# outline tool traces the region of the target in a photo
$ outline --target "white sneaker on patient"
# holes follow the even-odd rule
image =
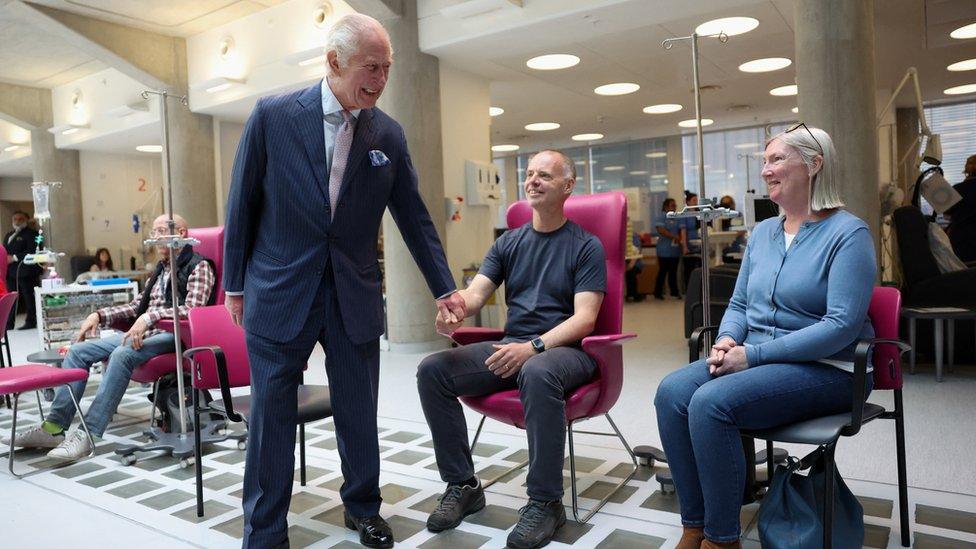
[[[80,459],[89,455],[93,448],[92,444],[87,435],[82,429],[75,429],[63,442],[47,454],[49,458],[67,461],[74,461]]]
[[[16,434],[15,447],[20,448],[55,448],[64,442],[65,438],[63,432],[56,435],[51,434],[44,430],[40,424],[25,431]],[[10,446],[10,439],[6,435],[0,438],[0,443]]]

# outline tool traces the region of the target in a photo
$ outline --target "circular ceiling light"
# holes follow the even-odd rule
[[[683,128],[693,128],[697,127],[697,119],[690,119],[688,120],[681,121],[677,124]],[[702,127],[711,125],[715,122],[711,119],[703,118],[701,122]]]
[[[797,114],[798,114],[799,110],[797,106],[794,106],[791,110],[792,113]]]
[[[600,133],[584,133],[571,136],[573,141],[592,141],[602,139],[604,138],[604,135]]]
[[[510,152],[515,151],[519,149],[519,145],[511,144],[504,144],[500,145],[496,145],[491,147],[492,152]]]
[[[603,85],[594,89],[594,93],[605,96],[611,96],[624,95],[636,92],[641,88],[637,83],[612,83],[610,84]]]
[[[548,131],[558,129],[560,126],[560,124],[552,122],[540,122],[536,123],[531,123],[524,126],[525,129],[531,131]]]
[[[648,170],[635,170],[629,172],[628,171],[629,175],[633,175],[635,176],[640,175],[644,175],[648,174]]]
[[[954,39],[965,39],[976,38],[976,22],[956,29],[950,33],[950,37]]]
[[[653,152],[645,154],[645,157],[650,158],[663,158],[667,156],[667,153],[662,151],[656,151],[658,152]]]
[[[140,152],[149,153],[162,153],[162,145],[140,145],[136,146],[136,150]]]
[[[606,171],[622,171],[625,167],[621,165],[612,165],[610,166],[605,166],[603,169]]]
[[[579,64],[580,58],[574,55],[566,54],[547,54],[529,59],[526,63],[527,67],[537,70],[557,70],[569,68]]]
[[[489,115],[492,117],[498,116],[504,113],[505,112],[503,108],[497,107],[489,107]]]
[[[947,67],[947,71],[959,72],[972,70],[976,70],[976,58],[972,59],[957,62],[952,64]]]
[[[794,84],[792,85],[788,85],[775,88],[770,90],[768,94],[775,96],[793,96],[797,95],[798,91],[798,86]]]
[[[759,73],[775,71],[791,66],[792,62],[789,58],[782,58],[774,57],[772,58],[766,58],[758,59],[744,63],[739,66],[740,71],[748,73]]]
[[[643,112],[647,114],[664,114],[676,112],[682,110],[682,105],[678,104],[658,104],[649,106],[643,108]]]
[[[750,17],[729,17],[727,18],[715,19],[699,25],[694,31],[699,35],[708,36],[723,33],[729,36],[733,36],[746,33],[758,27],[759,21]]]
[[[976,84],[967,84],[949,88],[944,90],[944,94],[949,95],[954,95],[967,94],[976,92]]]
[[[748,142],[746,143],[742,143],[734,145],[735,150],[736,149],[750,149],[755,148],[759,146],[759,143],[755,142]]]

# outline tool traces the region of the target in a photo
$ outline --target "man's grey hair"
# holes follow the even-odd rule
[[[552,149],[545,149],[537,152],[533,157],[539,154],[546,153],[554,154],[560,157],[563,165],[564,175],[567,175],[575,181],[577,176],[574,161],[566,154],[560,150]]]
[[[325,47],[325,54],[335,50],[340,67],[348,66],[349,59],[359,50],[361,38],[369,31],[378,30],[384,34],[389,42],[388,33],[376,19],[366,15],[356,13],[342,16],[330,28]]]
[[[782,132],[772,137],[767,141],[767,145],[774,140],[778,140],[794,149],[809,169],[813,169],[815,156],[821,155],[823,159],[820,171],[813,176],[811,183],[810,209],[815,212],[830,209],[843,207],[844,203],[840,195],[840,183],[838,174],[837,155],[832,139],[824,130],[814,127],[809,127],[809,132],[804,126],[789,132]]]

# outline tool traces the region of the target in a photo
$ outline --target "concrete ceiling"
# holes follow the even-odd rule
[[[186,37],[281,3],[286,0],[31,0],[32,3],[165,35]],[[18,0],[0,0],[0,77],[0,81],[28,86],[50,88],[75,80],[106,68],[104,64],[71,46],[65,41],[40,30],[22,10]]]
[[[579,2],[565,1],[569,8],[540,15],[529,10],[530,1],[523,10],[512,7],[482,16],[481,28],[500,28],[497,32],[470,32],[478,25],[476,17],[454,23],[472,37],[444,33],[426,50],[450,65],[490,79],[492,105],[504,108],[506,113],[492,119],[492,144],[515,143],[524,150],[579,145],[569,139],[573,134],[597,132],[606,135],[606,142],[679,133],[678,121],[694,117],[689,45],[682,43],[667,51],[661,47],[662,39],[690,34],[698,24],[718,17],[747,16],[760,20],[758,29],[731,38],[726,45],[710,38],[701,41],[701,85],[721,88],[702,94],[703,117],[716,120],[710,129],[761,124],[797,118],[789,110],[796,105],[796,97],[771,97],[770,88],[795,83],[795,65],[771,73],[747,74],[737,70],[741,63],[762,57],[787,57],[794,61],[793,0],[644,0],[592,1],[589,10]],[[950,99],[941,91],[953,85],[976,83],[976,73],[950,73],[944,68],[952,62],[976,57],[976,40],[950,40],[949,31],[976,20],[976,2],[969,0],[886,0],[875,2],[876,74],[878,89],[895,88],[908,66],[918,66],[925,101]],[[524,66],[527,58],[548,53],[571,53],[581,58],[580,65],[561,71],[535,71]],[[614,82],[636,82],[642,89],[628,96],[604,97],[592,93],[596,86]],[[449,22],[439,8],[464,3],[458,0],[428,0],[427,22],[442,26]],[[685,106],[681,112],[663,115],[644,115],[641,108],[656,103],[677,103]],[[524,124],[545,121],[561,123],[561,129],[545,132],[526,132]],[[899,97],[899,105],[910,106],[913,100],[908,90]],[[551,0],[534,0],[537,5]]]

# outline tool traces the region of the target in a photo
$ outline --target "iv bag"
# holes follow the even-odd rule
[[[32,189],[34,208],[34,218],[41,221],[50,219],[49,197],[50,189],[50,185],[46,183],[32,183]]]

